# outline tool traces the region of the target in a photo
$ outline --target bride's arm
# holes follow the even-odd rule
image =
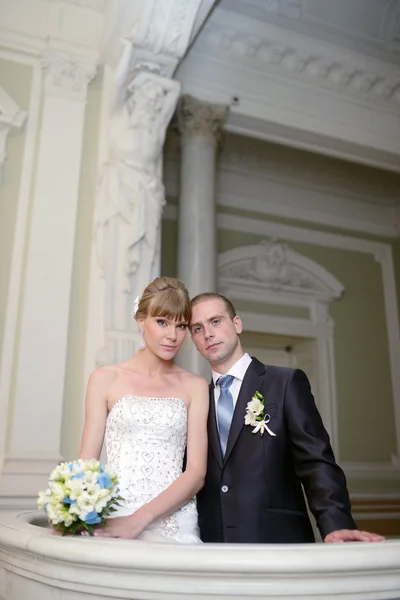
[[[106,528],[96,530],[95,535],[111,537],[135,538],[154,521],[170,514],[188,501],[203,487],[205,478],[207,462],[207,422],[209,403],[209,392],[207,382],[199,377],[193,376],[193,390],[188,415],[187,459],[186,470],[165,490],[130,516],[114,518],[108,521]]]
[[[80,450],[79,457],[85,459],[99,458],[101,451],[104,435],[107,412],[107,392],[110,382],[111,374],[107,368],[100,368],[91,374],[88,382],[85,405],[85,421]]]

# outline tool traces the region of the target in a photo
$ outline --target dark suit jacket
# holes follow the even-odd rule
[[[305,503],[301,485],[303,484],[310,508],[323,538],[333,530],[357,528],[350,513],[350,503],[344,474],[335,461],[327,433],[315,404],[308,379],[302,371],[285,367],[266,366],[253,358],[244,378],[234,411],[224,461],[221,455],[216,418],[213,385],[210,386],[210,409],[208,423],[209,447],[206,483],[197,496],[201,538],[205,542],[254,543],[290,543],[313,542],[314,538]],[[276,435],[252,433],[253,426],[244,424],[246,406],[256,391],[264,395],[265,413],[270,415],[269,427]]]

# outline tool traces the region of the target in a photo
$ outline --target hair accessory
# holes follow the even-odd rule
[[[132,318],[135,318],[136,313],[138,309],[141,297],[139,296],[137,296],[134,301],[132,311]]]

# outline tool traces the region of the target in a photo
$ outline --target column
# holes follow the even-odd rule
[[[392,464],[398,469],[400,469],[400,373],[399,369],[400,359],[400,328],[398,310],[398,299],[396,287],[396,281],[392,250],[390,245],[382,244],[375,253],[375,260],[380,263],[382,270],[382,275],[385,307],[387,330],[389,349],[389,356],[391,375],[391,379],[393,394],[393,406],[395,423],[396,445],[396,454],[392,456]]]
[[[60,444],[73,258],[87,87],[95,72],[93,65],[60,53],[48,53],[44,60],[44,84],[41,128],[38,143],[36,174],[32,200],[32,214],[27,242],[25,267],[14,366],[14,381],[10,391],[9,433],[5,453],[5,458],[0,489],[3,505],[7,503],[5,497],[32,497],[45,482],[50,469],[61,459]]]
[[[181,174],[178,231],[178,276],[186,285],[192,297],[201,292],[217,291],[217,236],[215,186],[217,149],[222,127],[226,119],[228,110],[226,106],[202,102],[193,97],[186,95],[182,99],[178,115],[178,124],[181,137]],[[205,363],[195,349],[191,347],[190,351],[183,353],[180,361],[187,369],[202,374],[207,374]]]

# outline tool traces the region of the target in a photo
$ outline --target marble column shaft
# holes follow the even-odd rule
[[[186,285],[192,297],[202,292],[211,292],[217,290],[217,236],[215,187],[217,150],[222,127],[227,115],[227,106],[206,103],[187,95],[182,97],[178,113],[178,125],[181,136],[181,173],[178,230],[178,276]],[[190,370],[205,374],[204,365],[196,353],[191,350],[179,361]]]

